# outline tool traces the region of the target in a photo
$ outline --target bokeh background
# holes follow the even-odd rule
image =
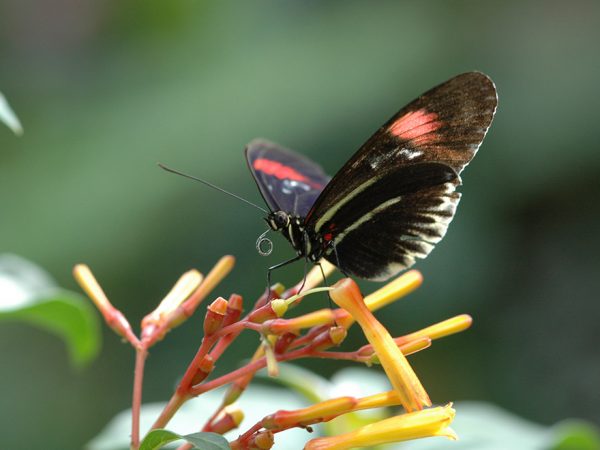
[[[200,185],[165,174],[156,167],[157,160],[206,178],[255,202],[261,202],[241,151],[250,139],[264,136],[307,154],[333,174],[377,127],[414,96],[459,73],[479,69],[494,78],[499,92],[499,112],[480,152],[465,172],[462,203],[444,242],[418,267],[426,278],[422,288],[381,317],[396,335],[466,311],[476,319],[470,331],[443,341],[411,359],[436,403],[464,399],[485,399],[533,421],[549,424],[571,416],[600,422],[598,387],[600,376],[599,278],[600,160],[599,138],[600,2],[591,1],[430,1],[172,1],[84,2],[73,0],[1,0],[0,5],[0,86],[26,127],[21,139],[0,126],[0,250],[19,254],[45,267],[64,287],[77,290],[70,271],[75,262],[89,263],[110,297],[135,323],[163,296],[180,274],[193,266],[205,272],[223,253],[237,256],[236,269],[215,293],[227,296],[233,290],[252,300],[264,287],[266,267],[292,254],[284,239],[276,240],[276,252],[266,260],[256,253],[253,242],[266,227],[257,211]],[[131,349],[106,330],[102,355],[84,370],[73,370],[61,340],[22,324],[1,323],[0,417],[4,448],[20,448],[26,435],[27,448],[81,448],[115,413],[129,406],[133,363]],[[200,342],[199,319],[190,321],[153,349],[146,371],[145,401],[165,400]],[[221,371],[231,368],[256,345],[248,338],[218,365]],[[278,272],[277,278],[288,285],[301,277],[302,265]],[[342,366],[319,364],[318,369],[324,376]],[[316,307],[324,307],[325,300],[315,296]],[[377,286],[364,283],[366,292]]]

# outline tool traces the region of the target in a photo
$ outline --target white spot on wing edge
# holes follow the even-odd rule
[[[398,151],[398,154],[403,156],[407,158],[408,160],[412,160],[418,157],[423,155],[423,152],[420,150],[412,150],[408,148],[403,148]]]

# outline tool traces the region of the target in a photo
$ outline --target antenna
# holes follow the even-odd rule
[[[268,211],[261,207],[239,196],[217,186],[209,182],[193,176],[184,173],[171,168],[161,163],[158,163],[158,166],[164,170],[187,178],[200,182],[207,186],[238,199],[260,210],[264,213],[268,215],[269,213]]]

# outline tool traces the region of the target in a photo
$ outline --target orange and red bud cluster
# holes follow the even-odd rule
[[[115,308],[108,299],[88,266],[83,264],[77,264],[73,270],[73,274],[76,280],[101,313],[109,327],[117,334],[128,341],[135,347],[139,347],[139,341],[133,332],[131,326],[122,312]]]
[[[248,442],[247,448],[250,450],[267,450],[272,448],[274,444],[275,440],[274,436],[272,432],[268,430],[263,430],[265,431],[260,431],[254,435],[252,437]]]
[[[297,426],[304,427],[318,423],[328,421],[342,414],[352,411],[358,401],[352,397],[340,397],[321,402],[306,408],[290,411],[281,410],[264,418],[261,423],[264,428],[275,430],[282,430]]]
[[[257,323],[263,323],[269,320],[278,318],[284,315],[288,308],[287,304],[285,300],[279,299],[274,299],[249,314],[248,319],[250,322]]]
[[[467,315],[457,316],[413,333],[394,339],[371,312],[386,305],[418,287],[422,280],[418,272],[410,271],[364,299],[357,286],[351,279],[344,279],[337,283],[331,291],[330,296],[341,309],[332,311],[325,309],[291,319],[275,319],[263,323],[263,331],[285,336],[285,348],[293,347],[296,336],[306,328],[311,328],[307,335],[313,334],[309,340],[296,339],[306,344],[305,348],[319,351],[340,343],[345,337],[348,328],[356,321],[370,343],[353,352],[357,361],[381,364],[394,390],[365,398],[342,397],[319,403],[307,408],[293,411],[279,411],[264,418],[260,424],[262,428],[278,431],[293,427],[302,427],[330,420],[340,415],[359,410],[396,405],[402,405],[408,413],[368,425],[343,435],[313,439],[306,445],[305,449],[341,449],[376,445],[403,440],[431,436],[444,436],[454,439],[456,434],[448,427],[454,416],[454,411],[450,406],[431,408],[431,400],[405,356],[430,346],[433,340],[464,330],[470,326],[471,318]],[[325,356],[329,354],[321,352],[318,356]]]
[[[202,430],[222,434],[239,427],[244,413],[234,405],[260,368],[267,367],[270,375],[277,375],[279,362],[301,358],[312,357],[350,360],[368,365],[380,363],[388,378],[393,390],[361,398],[346,396],[323,401],[306,408],[290,411],[281,410],[267,416],[230,444],[233,449],[268,449],[273,446],[276,433],[295,427],[307,427],[359,410],[401,405],[407,413],[367,425],[349,433],[309,440],[305,449],[342,449],[374,445],[429,436],[456,438],[449,425],[455,415],[451,405],[432,408],[430,398],[405,356],[429,347],[433,340],[464,330],[471,325],[471,316],[461,315],[394,339],[372,313],[404,296],[418,287],[422,281],[421,274],[413,269],[364,298],[355,282],[346,277],[330,288],[314,288],[322,280],[321,269],[314,268],[306,279],[287,291],[280,285],[274,285],[269,293],[261,296],[246,317],[242,317],[243,303],[241,295],[232,294],[228,299],[218,297],[208,305],[203,322],[204,335],[199,349],[183,377],[173,397],[152,428],[163,428],[175,412],[187,399],[222,385],[230,384],[221,405]],[[74,270],[76,279],[102,313],[108,325],[144,353],[170,331],[191,316],[202,301],[233,266],[234,257],[223,257],[204,278],[196,269],[186,272],[155,309],[142,320],[141,339],[136,337],[126,319],[108,300],[87,266],[77,265]],[[219,357],[245,328],[261,333],[262,342],[248,364],[233,372],[207,381]],[[326,308],[288,319],[282,317],[309,293],[330,290],[330,296],[339,308],[333,309]],[[369,343],[352,352],[334,352],[328,349],[342,345],[350,328],[356,321]],[[323,272],[330,273],[333,266],[326,265]]]
[[[225,327],[230,325],[236,322],[240,319],[243,308],[243,300],[241,296],[236,294],[231,294],[228,301],[227,306],[225,317],[222,326]]]
[[[209,424],[203,428],[203,431],[212,432],[220,434],[223,434],[239,427],[244,418],[244,413],[239,408],[233,407],[225,407],[221,413]]]
[[[221,329],[223,325],[224,319],[226,315],[228,305],[228,301],[221,297],[219,297],[211,303],[208,307],[206,312],[203,326],[204,330],[204,335],[208,336],[212,335]]]

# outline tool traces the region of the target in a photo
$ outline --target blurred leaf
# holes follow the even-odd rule
[[[196,448],[203,450],[227,450],[230,448],[227,440],[221,435],[214,433],[206,432],[202,432],[186,435],[181,435],[167,430],[159,429],[153,431],[148,434],[141,444],[140,450],[157,450],[161,448],[165,445],[171,442],[182,439],[192,444]]]
[[[600,430],[592,424],[583,421],[573,420],[568,420],[558,424],[554,429],[554,443],[551,449],[554,450],[596,450],[600,449]]]
[[[453,441],[437,438],[430,438],[413,441],[409,444],[411,450],[502,450],[510,449],[527,450],[547,450],[552,439],[551,429],[531,422],[491,404],[482,402],[457,402],[454,407],[457,412],[451,428],[455,430],[459,437],[459,441]],[[392,449],[407,448],[399,444],[395,444]]]
[[[299,366],[292,364],[281,364],[279,368],[279,376],[275,378],[268,377],[265,371],[258,372],[258,377],[274,381],[290,388],[311,402],[318,402],[326,400],[332,387],[331,383],[325,378],[313,372]]]
[[[62,338],[67,346],[72,361],[75,366],[83,366],[91,360],[98,354],[101,338],[97,316],[91,307],[83,297],[76,293],[58,288],[53,281],[42,269],[30,262],[18,256],[6,254],[0,256],[0,320],[16,320],[28,323],[37,327],[51,332]]]
[[[9,104],[4,95],[0,91],[0,122],[2,122],[10,128],[15,134],[19,135],[23,135],[23,129],[21,124],[18,118],[11,108]]]
[[[273,380],[289,387],[303,396],[312,403],[323,401],[333,398],[344,396],[364,397],[386,391],[391,389],[388,379],[381,371],[367,369],[363,367],[351,367],[340,370],[334,374],[330,380],[299,366],[291,364],[285,364],[280,366],[280,376]],[[390,412],[385,408],[378,408],[345,414],[335,419],[322,424],[324,434],[335,435],[347,432],[371,422],[384,419]]]

